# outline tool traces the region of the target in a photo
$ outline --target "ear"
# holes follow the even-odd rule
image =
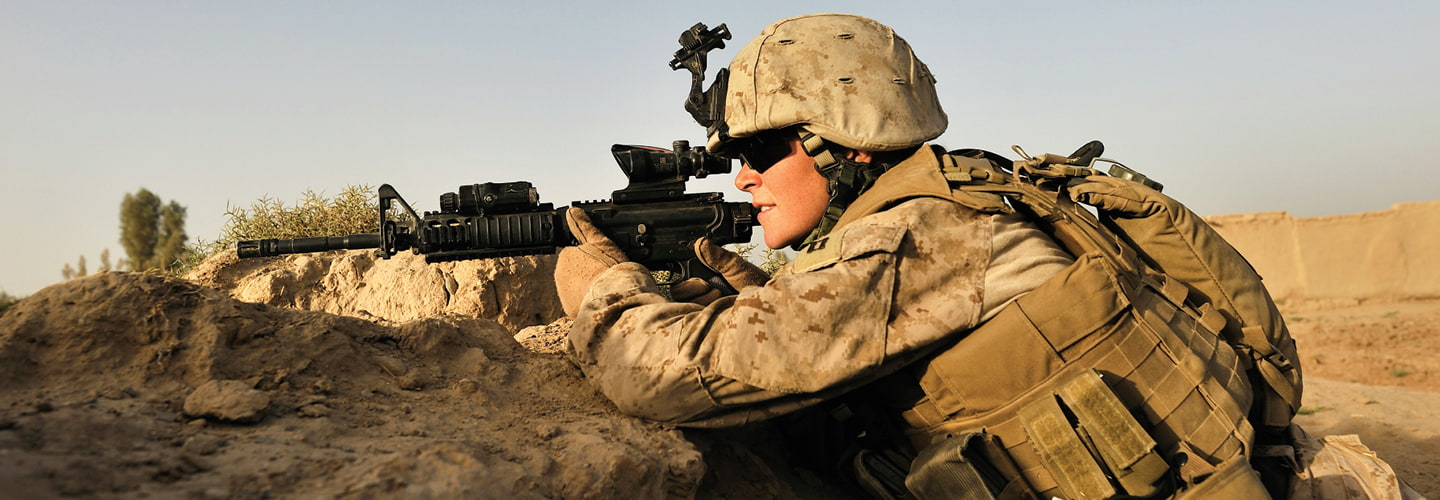
[[[862,163],[869,163],[874,160],[874,156],[871,152],[865,151],[850,150],[850,151],[846,156],[850,159]]]

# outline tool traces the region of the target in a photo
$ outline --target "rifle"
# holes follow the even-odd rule
[[[405,249],[424,255],[427,263],[555,253],[560,247],[577,245],[564,216],[568,207],[554,208],[552,203],[540,203],[537,190],[527,181],[467,185],[440,196],[440,211],[419,215],[388,183],[378,187],[379,232],[342,236],[237,241],[237,253],[242,259],[343,249],[376,249],[376,256],[387,259]],[[673,142],[674,151],[645,146],[614,145],[611,152],[628,180],[627,187],[613,192],[611,200],[575,202],[571,205],[585,211],[597,228],[617,244],[631,260],[655,270],[671,271],[672,283],[696,276],[724,289],[730,289],[716,273],[698,262],[693,249],[694,240],[708,236],[716,245],[749,242],[757,213],[751,204],[723,201],[723,193],[684,193],[690,177],[701,178],[713,173],[730,173],[731,162],[681,140]],[[404,214],[397,218],[389,214],[397,201]]]

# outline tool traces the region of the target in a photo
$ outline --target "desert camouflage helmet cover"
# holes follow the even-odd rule
[[[735,56],[731,64],[725,106],[725,119],[729,137],[713,133],[708,142],[709,150],[723,153],[729,138],[747,137],[761,131],[801,124],[820,137],[849,148],[867,151],[890,151],[916,145],[940,136],[949,122],[936,97],[933,76],[904,40],[890,28],[868,18],[842,14],[815,14],[784,19],[767,27]]]

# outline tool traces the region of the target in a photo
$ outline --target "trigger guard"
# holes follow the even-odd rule
[[[733,295],[738,293],[732,286],[719,275],[715,275],[705,280],[713,288],[719,291],[723,297],[724,296]]]
[[[656,283],[663,286],[672,286],[681,282],[688,278],[689,274],[685,268],[677,263],[669,263],[654,271],[663,271],[668,273],[669,279],[662,281],[657,278]],[[656,277],[656,273],[652,272],[652,277]]]
[[[676,263],[674,267],[679,269],[678,273],[675,269],[666,269],[671,271],[673,276],[678,276],[674,283],[696,277],[700,278],[723,295],[733,295],[738,293],[734,287],[726,281],[722,275],[707,267],[697,259],[693,259]]]

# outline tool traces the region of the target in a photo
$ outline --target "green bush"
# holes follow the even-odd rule
[[[287,207],[283,202],[268,196],[253,202],[249,208],[229,207],[225,215],[227,219],[218,243],[228,246],[240,240],[326,236],[340,236],[378,231],[377,196],[371,186],[352,186],[345,187],[337,197],[331,198],[307,189],[296,204]]]
[[[767,247],[759,257],[758,266],[769,275],[773,276],[777,271],[791,260],[790,255],[783,250],[768,249]],[[754,253],[759,248],[759,244],[751,243],[744,244],[736,244],[732,246],[732,250],[748,260],[755,262],[756,260]]]
[[[255,200],[248,208],[229,206],[225,214],[226,219],[218,239],[208,242],[202,241],[190,247],[176,274],[182,274],[215,253],[231,248],[239,241],[261,239],[286,239],[306,237],[335,236],[378,232],[378,195],[372,187],[363,185],[349,185],[333,198],[307,189],[294,204],[288,206],[278,199],[268,196]]]

